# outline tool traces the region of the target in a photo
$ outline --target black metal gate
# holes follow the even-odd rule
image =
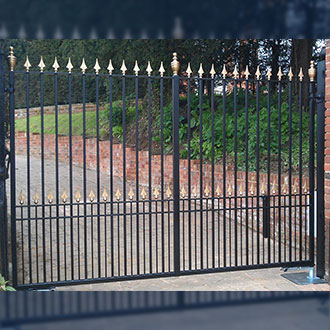
[[[175,53],[171,65],[173,75],[167,77],[162,62],[157,77],[148,61],[145,75],[139,74],[138,63],[134,67],[134,75],[129,75],[124,61],[121,67],[122,74],[115,74],[110,60],[106,73],[102,73],[97,59],[93,71],[88,73],[85,61],[80,66],[81,72],[74,71],[70,58],[66,66],[67,72],[60,72],[57,58],[48,72],[42,57],[37,71],[30,71],[31,65],[27,57],[23,70],[15,70],[16,59],[12,47],[9,56],[10,159],[11,239],[3,235],[10,244],[12,266],[11,279],[15,288],[35,288],[63,285],[271,267],[314,266],[317,253],[317,276],[324,276],[324,190],[323,186],[324,86],[324,61],[319,62],[316,87],[316,69],[312,61],[308,73],[288,73],[286,80],[282,72],[261,74],[258,67],[254,76],[247,70],[239,74],[236,65],[229,74],[224,66],[221,74],[217,74],[213,66],[206,78],[201,64],[197,75],[193,75],[190,65],[179,75],[180,66]],[[15,134],[15,83],[26,97],[24,139]],[[31,131],[30,85],[33,79],[38,80],[39,134]],[[4,203],[5,137],[1,134],[1,227],[7,229]],[[75,136],[73,124],[73,98],[78,92],[81,98],[82,136]],[[52,93],[54,104],[52,143],[45,124],[49,121],[44,102],[46,93]],[[64,123],[60,119],[59,87],[67,89],[67,109]],[[86,110],[90,88],[94,88],[94,111]],[[309,107],[303,110],[303,88],[309,84]],[[107,92],[107,113],[101,109],[100,90]],[[94,137],[87,136],[92,113],[96,116]],[[3,57],[1,53],[0,82],[4,82]],[[45,91],[45,79],[52,80],[52,91]],[[65,143],[60,126],[65,123],[68,127]],[[115,88],[121,88],[121,100],[114,100]],[[314,246],[316,217],[317,221],[317,250]],[[2,97],[0,116],[4,115],[4,102]],[[35,154],[35,144],[40,141],[40,150]],[[108,139],[102,135],[102,129],[108,130]],[[105,113],[107,128],[101,125]],[[317,176],[315,176],[315,157],[317,153]],[[315,178],[317,178],[317,197],[315,191]],[[118,115],[121,128],[118,132]]]

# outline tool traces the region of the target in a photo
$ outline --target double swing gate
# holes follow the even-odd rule
[[[272,267],[317,266],[317,276],[324,276],[324,187],[323,183],[324,89],[324,61],[319,62],[317,70],[312,61],[308,72],[272,73],[269,69],[264,76],[258,68],[253,76],[248,69],[240,73],[236,66],[228,73],[225,66],[219,75],[212,64],[210,75],[204,73],[202,63],[194,76],[190,66],[179,75],[180,64],[174,52],[171,64],[172,75],[166,77],[163,62],[156,76],[149,61],[144,76],[136,63],[130,76],[123,60],[120,74],[115,74],[111,60],[104,74],[97,59],[93,70],[88,70],[84,59],[79,70],[74,70],[71,59],[62,72],[56,58],[50,72],[41,58],[37,71],[33,71],[27,57],[23,70],[15,70],[16,58],[11,47],[9,57],[9,87],[5,90],[9,95],[10,137],[8,143],[10,150],[10,220],[7,227],[5,185],[6,173],[4,128],[1,132],[1,217],[4,265],[15,288],[37,288],[64,285]],[[15,86],[18,82],[26,101],[22,118],[15,118]],[[33,113],[31,86],[37,88],[39,112]],[[45,112],[46,93],[50,93],[54,108],[54,114]],[[1,53],[1,87],[5,84],[4,57]],[[73,110],[73,100],[81,99],[82,109],[76,114]],[[14,127],[24,119],[24,138]],[[307,107],[302,103],[305,86],[309,89]],[[66,101],[59,100],[59,90],[66,90]],[[45,79],[52,82],[52,90],[45,90]],[[60,103],[66,103],[67,110],[60,114]],[[3,97],[0,112],[3,126],[4,101]],[[81,126],[82,135],[77,136],[75,125]],[[101,101],[100,90],[107,94],[105,102]],[[88,101],[93,102],[95,108],[86,110]],[[46,124],[51,121],[53,129],[51,135]],[[88,129],[94,122],[93,137]],[[78,114],[82,119],[77,125],[75,119]],[[67,131],[63,133],[62,125],[66,125]],[[118,134],[118,116],[121,130]]]

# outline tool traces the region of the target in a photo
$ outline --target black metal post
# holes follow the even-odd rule
[[[315,147],[315,112],[314,89],[314,83],[312,80],[309,84],[309,92],[310,96],[309,107],[309,188],[310,194],[309,199],[310,197],[309,216],[309,260],[313,266],[315,262],[315,255],[314,232],[314,227],[315,223],[314,214],[315,200],[314,202],[315,176],[315,153],[314,155]]]
[[[17,269],[16,246],[16,191],[15,168],[15,129],[14,96],[14,68],[16,63],[16,59],[13,53],[13,49],[11,46],[10,54],[8,57],[10,67],[9,80],[9,100],[10,122],[10,160],[11,164],[10,169],[10,178],[11,190],[10,188],[11,196],[11,237],[12,259],[12,282],[14,287],[18,286],[17,285]]]
[[[8,271],[7,248],[7,218],[6,195],[6,186],[5,181],[7,177],[6,168],[6,160],[5,137],[5,101],[4,64],[4,54],[3,50],[0,50],[0,248],[1,267],[0,271],[6,279],[8,276]]]
[[[174,75],[173,78],[173,128],[173,194],[174,204],[173,203],[174,218],[174,271],[176,275],[180,275],[180,202],[179,163],[179,79],[178,75]]]
[[[317,243],[316,275],[321,278],[323,278],[325,274],[325,233],[324,210],[324,149],[325,117],[325,105],[324,101],[325,91],[325,60],[323,60],[318,63],[317,70],[317,93],[316,97],[317,107]]]

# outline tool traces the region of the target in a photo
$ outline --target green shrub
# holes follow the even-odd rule
[[[255,95],[248,93],[248,129],[246,133],[245,91],[239,90],[237,96],[237,160],[240,168],[245,168],[246,146],[245,141],[247,135],[248,145],[248,161],[249,170],[254,170],[256,165],[257,149],[257,108]],[[267,95],[261,90],[259,105],[259,145],[260,165],[263,170],[267,166],[268,130],[268,120]],[[202,137],[203,159],[212,160],[212,113],[208,97],[204,95],[202,99]],[[281,167],[287,168],[289,161],[289,109],[287,92],[283,91],[280,113],[281,117]],[[225,131],[226,147],[225,151],[227,159],[234,159],[235,153],[235,118],[233,94],[227,96],[225,116]],[[214,157],[216,162],[223,158],[224,147],[223,142],[223,130],[224,122],[222,97],[215,96],[214,125]],[[200,140],[199,129],[200,121],[199,96],[191,95],[191,118],[190,122],[191,134],[191,157],[199,160],[200,152]],[[279,123],[279,114],[277,94],[271,96],[270,119],[270,140],[271,162],[276,164],[278,155]],[[188,155],[188,131],[187,98],[180,97],[180,132],[181,157],[185,159]],[[299,123],[300,117],[297,102],[292,103],[292,166],[296,169],[299,165]],[[308,164],[309,151],[309,113],[302,111],[302,158],[304,166]],[[164,142],[166,152],[172,149],[172,103],[164,108]],[[160,113],[155,124],[160,132]],[[155,141],[160,142],[160,135],[153,137]]]
[[[116,136],[118,139],[123,133],[122,125],[123,119],[123,107],[122,109],[123,104],[122,100],[118,100],[113,102],[112,107],[112,118],[113,132],[113,136]],[[100,112],[100,124],[102,128],[106,129],[109,134],[110,120],[110,107],[108,103],[102,112]],[[129,125],[135,117],[135,106],[131,106],[130,98],[126,98],[126,125]]]
[[[0,291],[17,291],[14,288],[8,285],[8,281],[6,281],[4,277],[0,274]]]

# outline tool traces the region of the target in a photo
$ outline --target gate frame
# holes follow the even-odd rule
[[[1,246],[2,250],[5,251],[4,266],[5,271],[8,276],[8,270],[7,251],[9,240],[6,231],[7,216],[6,193],[5,185],[6,175],[5,128],[4,122],[5,112],[5,92],[9,93],[10,129],[10,153],[11,165],[10,169],[11,221],[12,276],[13,287],[17,287],[17,267],[16,244],[16,211],[15,170],[15,121],[14,88],[14,81],[16,58],[13,51],[13,47],[10,47],[10,52],[8,57],[9,69],[9,88],[5,88],[4,52],[0,50],[0,212]],[[311,115],[312,119],[310,124],[314,128],[315,102],[317,113],[317,154],[316,158],[317,162],[316,174],[317,178],[317,219],[314,218],[314,211],[310,224],[317,222],[316,263],[315,264],[318,277],[323,278],[325,273],[325,245],[324,202],[324,126],[325,120],[324,116],[325,108],[324,100],[325,90],[325,62],[323,58],[318,64],[317,69],[317,94],[313,94],[313,88],[311,88],[311,96],[310,103],[312,107]],[[173,177],[174,245],[174,275],[177,276],[181,275],[214,272],[214,269],[204,269],[193,271],[180,271],[180,158],[179,131],[179,85],[180,79],[178,72],[180,65],[177,59],[176,53],[174,53],[171,65],[173,72],[172,82],[173,112]],[[310,226],[310,253],[312,256],[311,261],[314,261],[314,225]],[[313,156],[310,180],[313,188],[314,184],[314,175],[315,169]],[[157,274],[150,274],[144,278],[158,277]],[[257,268],[250,265],[249,267],[241,267],[241,269],[252,269]],[[269,265],[269,267],[277,267],[276,263]],[[48,286],[42,283],[36,286]],[[91,281],[97,283],[98,281],[94,279]],[[65,283],[58,283],[58,285],[64,285]],[[314,144],[312,151],[314,156]],[[222,272],[218,268],[216,272]],[[312,87],[314,80],[311,80]],[[173,274],[168,274],[168,276],[173,276]],[[119,281],[123,279],[113,279]],[[83,284],[84,280],[79,283]],[[74,283],[67,283],[69,285]]]

